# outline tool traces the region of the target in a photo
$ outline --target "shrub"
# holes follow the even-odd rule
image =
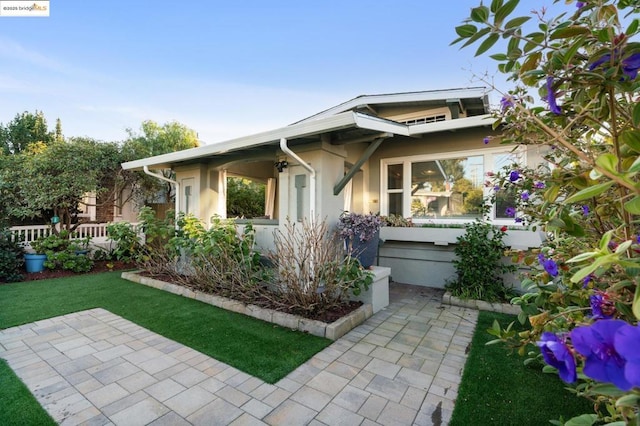
[[[63,251],[53,252],[55,251],[50,251],[46,252],[47,256],[47,260],[45,261],[44,266],[52,270],[59,269],[72,271],[77,273],[90,271],[94,264],[93,260],[88,255],[82,254],[76,254],[76,247],[70,247]]]
[[[502,276],[506,273],[515,272],[516,266],[512,264],[504,263],[504,256],[508,248],[503,241],[505,233],[502,229],[496,229],[491,224],[481,221],[477,221],[467,225],[465,234],[457,238],[457,244],[454,249],[457,258],[453,261],[457,274],[457,279],[446,286],[455,297],[485,300],[491,302],[508,300],[514,295],[513,291],[505,286]]]
[[[18,241],[12,241],[12,233],[7,229],[0,229],[0,278],[5,282],[13,282],[22,280],[23,277],[20,271],[24,263],[24,252]]]
[[[275,235],[275,251],[269,254],[277,269],[273,283],[275,290],[270,296],[275,304],[308,316],[326,310],[343,303],[351,290],[355,294],[359,294],[362,287],[366,290],[372,281],[371,274],[362,269],[355,258],[344,255],[343,246],[338,235],[329,232],[326,221],[311,222],[304,220],[299,224],[288,221],[283,231],[277,231]]]
[[[136,260],[140,254],[142,246],[141,241],[135,226],[127,222],[115,222],[107,225],[107,230],[108,238],[117,244],[113,250],[113,256],[118,260],[127,262],[129,261]]]

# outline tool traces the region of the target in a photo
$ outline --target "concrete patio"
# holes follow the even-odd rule
[[[165,338],[103,309],[92,309],[0,331],[0,357],[5,359],[53,418],[60,424],[121,425],[262,425],[413,425],[447,425],[451,416],[468,349],[477,319],[477,310],[441,304],[444,291],[395,283],[390,285],[390,305],[316,355],[282,380],[272,385],[180,344]]]

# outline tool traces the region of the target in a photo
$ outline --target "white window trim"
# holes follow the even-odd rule
[[[388,193],[405,193],[411,186],[411,164],[415,162],[420,162],[451,159],[481,155],[483,156],[484,174],[485,178],[488,171],[496,172],[493,162],[493,154],[508,154],[514,151],[512,148],[501,147],[459,151],[442,152],[435,154],[422,154],[398,157],[380,159],[380,215],[388,215]],[[388,165],[403,164],[403,186],[402,190],[387,190],[388,174]],[[462,224],[471,222],[473,219],[438,218],[436,219],[417,219],[412,219],[413,223],[420,224],[434,223],[439,224]],[[493,205],[490,212],[491,222],[498,225],[520,226],[513,218],[495,218],[495,205]],[[403,197],[403,217],[410,217],[410,214],[405,213],[411,211],[411,197]],[[527,164],[526,154],[526,150],[519,150],[523,164]],[[492,188],[483,187],[483,195],[486,197],[491,195]]]

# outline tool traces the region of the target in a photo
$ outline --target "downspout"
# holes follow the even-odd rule
[[[175,185],[175,217],[177,218],[179,211],[180,206],[179,202],[180,190],[180,186],[179,182],[168,178],[161,174],[152,172],[149,169],[147,165],[144,165],[143,168],[144,173],[151,176],[169,183]],[[176,225],[177,227],[177,222]]]
[[[314,216],[315,212],[316,184],[316,173],[314,169],[287,146],[287,140],[284,138],[280,138],[280,146],[281,150],[299,162],[310,174],[310,202],[309,200],[310,208],[310,223],[313,229],[315,221]],[[310,273],[310,280],[307,284],[306,289],[311,285],[315,278],[315,254],[313,250],[311,250],[309,259],[310,267],[309,269]]]
[[[301,166],[305,168],[310,174],[310,198],[309,202],[310,210],[310,223],[313,225],[315,221],[314,217],[315,213],[316,201],[316,171],[307,163],[302,159],[288,147],[286,138],[280,138],[280,146],[281,150],[299,162]]]

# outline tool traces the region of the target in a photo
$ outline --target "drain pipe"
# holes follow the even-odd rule
[[[149,169],[147,165],[144,165],[143,168],[144,173],[148,175],[167,182],[171,184],[175,185],[175,217],[177,218],[179,211],[180,184],[176,181],[168,178],[161,174],[152,172]],[[177,222],[176,225],[177,227]]]
[[[316,201],[315,202],[316,194],[316,172],[313,168],[290,149],[287,145],[287,140],[284,138],[280,138],[280,146],[281,150],[299,162],[310,174],[310,202],[309,200],[310,208],[310,223],[313,229],[315,221],[314,217]],[[312,249],[311,251],[309,260],[310,266],[310,281],[306,284],[306,289],[308,289],[315,278],[315,255]]]
[[[281,150],[299,162],[301,166],[305,168],[310,174],[310,198],[309,202],[310,210],[310,223],[313,225],[315,221],[314,214],[315,216],[316,198],[316,171],[307,163],[302,159],[288,147],[286,138],[280,138],[280,146]]]

